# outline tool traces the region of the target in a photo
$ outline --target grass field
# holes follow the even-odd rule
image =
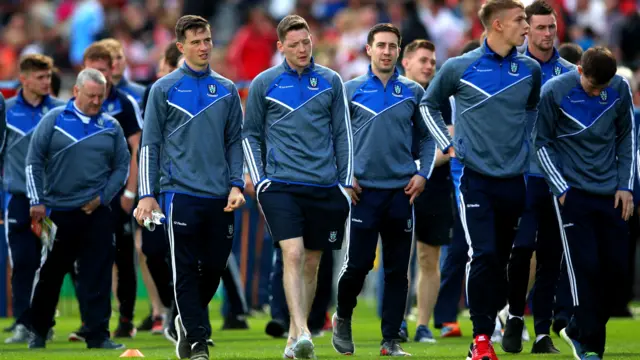
[[[218,331],[222,324],[218,310],[218,304],[213,304],[212,311],[213,338],[217,346],[211,350],[211,358],[220,359],[280,359],[285,343],[285,339],[272,339],[264,334],[264,327],[268,319],[265,315],[257,315],[249,319],[251,329],[247,331]],[[10,345],[0,344],[0,359],[37,359],[65,360],[70,359],[117,359],[122,351],[89,350],[81,343],[70,343],[66,341],[66,336],[79,325],[78,317],[57,317],[56,337],[46,350],[28,350],[25,345]],[[353,329],[356,346],[355,358],[368,359],[379,358],[380,324],[375,314],[373,305],[362,301],[356,311]],[[640,320],[613,320],[609,323],[606,359],[640,359]],[[434,360],[441,359],[464,359],[470,342],[471,326],[468,319],[462,318],[464,338],[439,340],[435,345],[412,343],[404,344],[405,349],[413,354],[413,358]],[[147,359],[175,359],[174,346],[161,336],[153,336],[146,332],[137,334],[135,339],[123,341],[129,349],[139,349]],[[534,356],[529,353],[532,343],[525,343],[523,354],[505,355],[498,345],[497,352],[500,359],[517,359],[521,360],[538,359],[572,359],[568,347],[555,334],[553,338],[562,355]],[[331,334],[327,333],[322,337],[314,339],[316,346],[316,353],[319,359],[339,359],[345,357],[337,355],[330,343]],[[4,328],[10,324],[10,319],[0,319],[0,327]],[[111,330],[115,328],[116,317],[114,313]],[[412,335],[415,328],[414,322],[409,328]],[[528,327],[532,328],[531,319],[527,319]],[[137,309],[147,309],[140,305]]]

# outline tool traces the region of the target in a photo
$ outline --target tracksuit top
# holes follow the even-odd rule
[[[234,83],[208,68],[204,71],[198,72],[192,69],[186,64],[160,79],[153,84],[145,110],[139,168],[139,198],[154,196],[154,188],[159,175],[160,191],[207,198],[226,198],[232,187],[244,188],[242,147],[241,143],[242,111],[240,98]]]
[[[243,129],[243,145],[249,172],[253,183],[257,184],[267,179],[272,181],[293,184],[328,187],[340,184],[345,187],[352,187],[353,165],[353,142],[349,109],[343,83],[339,75],[332,70],[314,63],[312,58],[310,65],[299,75],[286,61],[259,74],[251,84],[246,105],[245,121]]]
[[[558,51],[554,48],[552,57],[546,62],[544,62],[534,57],[526,47],[525,55],[537,61],[540,65],[542,73],[542,86],[551,79],[562,74],[576,69],[575,65],[560,57]],[[531,152],[528,175],[533,176],[540,177],[544,176],[538,165],[533,146],[530,146]],[[528,133],[532,135],[535,119],[528,124]]]
[[[452,58],[445,62],[426,91],[421,103],[421,112],[439,147],[445,154],[450,146],[454,146],[456,155],[464,166],[487,176],[496,177],[511,177],[524,174],[529,166],[529,157],[530,135],[527,131],[527,122],[534,122],[537,112],[541,79],[541,69],[536,61],[524,55],[518,53],[515,46],[507,56],[503,58],[490,49],[486,41],[481,47],[458,57]],[[438,105],[449,99],[452,94],[455,100],[455,130],[453,142],[447,130]]]
[[[145,87],[135,82],[127,80],[123,75],[120,82],[115,86],[118,90],[122,91],[126,94],[132,97],[138,105],[138,106],[142,106],[142,102],[145,91]]]
[[[3,182],[5,191],[12,194],[26,194],[25,162],[29,148],[29,144],[34,130],[44,115],[54,108],[65,105],[65,102],[50,96],[45,96],[40,104],[34,107],[24,99],[22,89],[17,95],[6,102],[7,108],[6,116],[7,120],[7,129],[5,146],[2,154],[3,162]]]
[[[394,68],[394,73],[385,86],[372,71],[370,65],[368,73],[345,83],[353,131],[355,168],[354,173],[360,185],[367,188],[386,189],[404,188],[416,172],[427,179],[431,176],[435,163],[436,146],[420,114],[419,107],[424,91],[419,84],[399,74],[398,70]],[[418,149],[420,169],[418,171],[412,155],[412,140],[419,142]],[[415,133],[419,139],[414,139]]]
[[[552,191],[556,196],[560,196],[571,188],[575,188],[595,194],[612,195],[618,190],[632,191],[634,185],[636,146],[634,116],[630,87],[622,77],[615,75],[608,86],[597,96],[590,96],[581,88],[579,71],[572,71],[548,81],[542,88],[538,119],[533,133],[537,160]]]
[[[3,149],[6,137],[6,110],[7,110],[4,97],[0,92],[0,149]]]
[[[85,116],[74,106],[75,97],[64,106],[55,108],[47,113],[34,130],[26,159],[26,189],[31,205],[44,204],[47,208],[60,209],[78,209],[99,195],[102,205],[108,205],[125,184],[128,176],[130,155],[123,131],[118,122],[112,117],[102,112],[89,118],[89,122],[85,124],[80,116]]]

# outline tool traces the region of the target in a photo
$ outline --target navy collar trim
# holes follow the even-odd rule
[[[74,104],[76,97],[72,97],[68,102],[63,112],[68,113],[72,113],[74,117],[78,117],[78,114],[90,118],[90,121],[95,121],[102,116],[103,113],[101,109],[96,115],[92,116],[87,115],[81,112]]]
[[[304,68],[302,73],[310,72],[314,70],[315,68],[315,63],[313,55],[310,60],[310,64],[306,67]],[[290,66],[285,58],[282,63],[284,68],[287,72],[292,72],[297,74],[297,71]]]
[[[555,47],[553,49],[553,53],[551,57],[548,61],[544,62],[534,56],[529,52],[529,48],[527,47],[525,51],[525,55],[535,60],[539,63],[542,64],[546,64],[556,62],[560,56],[559,57],[559,53]]]
[[[398,66],[394,66],[393,74],[392,75],[389,79],[389,81],[395,81],[400,75],[399,71],[397,67]],[[368,73],[369,78],[377,78],[379,79],[377,75],[372,71],[372,67],[373,66],[369,65],[367,75]]]
[[[488,42],[486,38],[483,43],[482,47],[485,53],[486,54],[495,57],[499,59],[512,59],[517,56],[518,52],[516,47],[513,47],[509,53],[504,58],[500,55],[493,51],[488,44]]]
[[[37,106],[34,106],[25,100],[23,93],[23,89],[20,89],[17,95],[17,102],[22,105],[30,107],[36,109],[36,108],[40,108],[49,104],[50,100],[50,95],[45,95],[42,100]]]
[[[202,77],[207,76],[210,74],[211,70],[209,65],[207,65],[206,69],[202,71],[197,71],[188,66],[187,62],[185,61],[181,67],[181,69],[187,73],[196,77]]]

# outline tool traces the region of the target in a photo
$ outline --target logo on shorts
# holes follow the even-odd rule
[[[513,74],[517,74],[519,68],[519,64],[516,62],[511,62],[509,72]]]
[[[606,90],[603,90],[600,92],[600,96],[601,100],[606,102],[608,97]]]
[[[408,219],[407,222],[407,229],[405,229],[405,232],[411,232],[412,230],[412,219]]]
[[[312,89],[317,89],[318,85],[318,78],[316,77],[310,77],[309,80],[309,84]]]
[[[337,231],[331,231],[329,234],[329,242],[331,242],[332,243],[337,241]]]
[[[554,68],[554,75],[557,76],[561,74],[562,72],[562,70],[560,66],[558,65],[557,64]]]
[[[214,84],[210,84],[212,85],[208,85],[208,90],[211,95],[215,95],[217,92],[217,86]]]
[[[228,234],[231,235],[232,235],[234,230],[234,226],[233,225],[229,225],[228,228]]]

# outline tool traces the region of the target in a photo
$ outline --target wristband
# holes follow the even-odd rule
[[[136,195],[135,193],[127,189],[126,188],[123,195],[127,198],[130,199],[135,199]]]

